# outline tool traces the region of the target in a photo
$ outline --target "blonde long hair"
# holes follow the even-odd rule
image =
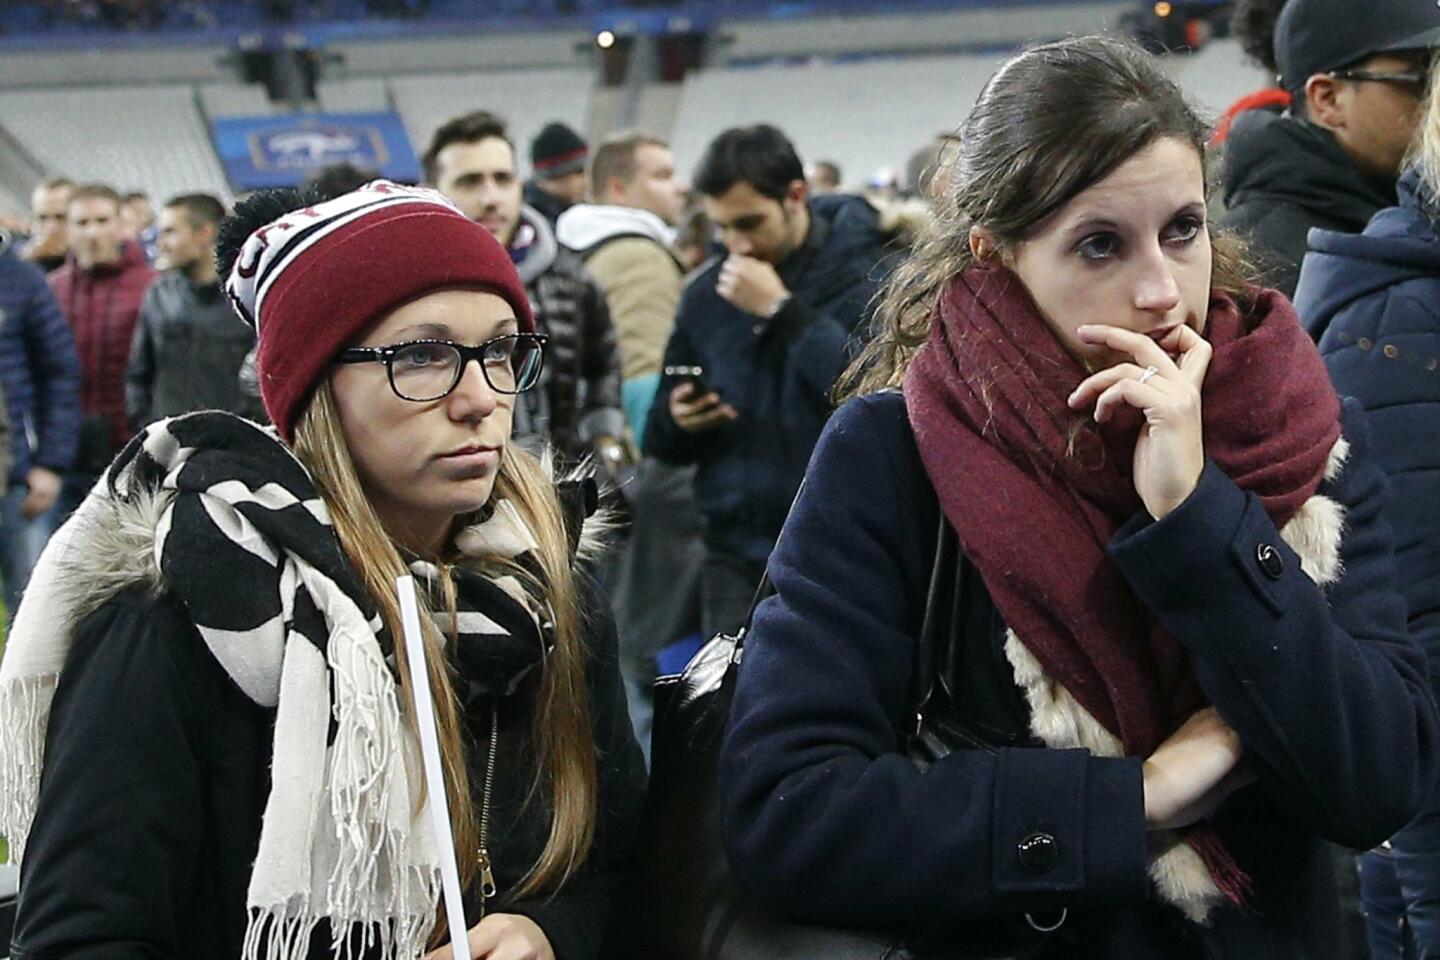
[[[555,647],[544,664],[530,725],[538,756],[536,789],[552,815],[546,847],[519,886],[516,897],[555,890],[576,872],[593,843],[598,787],[588,696],[584,677],[582,615],[564,520],[552,477],[539,460],[515,445],[506,448],[492,496],[507,499],[515,506],[538,540],[539,578],[510,561],[468,558],[454,560],[488,572],[503,571],[518,577],[553,610]],[[322,381],[294,430],[294,452],[309,471],[328,509],[340,544],[394,640],[404,708],[409,711],[411,682],[393,582],[407,572],[403,559],[366,496],[342,432],[337,409],[327,382]],[[435,701],[446,787],[452,799],[472,797],[467,769],[463,716],[448,658],[428,657],[427,667]],[[451,802],[450,810],[462,883],[469,888],[477,876],[478,827],[471,802]],[[442,565],[444,598],[455,624],[456,596],[448,565]],[[428,642],[443,648],[456,640],[441,637],[431,618],[422,616]]]
[[[1432,79],[1426,96],[1425,111],[1419,126],[1419,135],[1412,150],[1413,160],[1419,167],[1420,175],[1432,198],[1440,198],[1440,83]],[[1435,69],[1440,69],[1440,52],[1431,60],[1431,75],[1433,79]]]

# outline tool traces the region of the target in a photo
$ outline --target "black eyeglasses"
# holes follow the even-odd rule
[[[1418,91],[1424,91],[1429,85],[1429,69],[1418,66],[1410,70],[1401,72],[1384,72],[1360,68],[1331,71],[1329,75],[1337,79],[1362,82],[1379,82],[1411,87]]]
[[[336,362],[344,364],[378,362],[386,364],[390,388],[402,399],[418,402],[437,401],[454,390],[462,378],[465,367],[472,361],[478,361],[483,377],[491,389],[500,394],[518,394],[538,384],[543,364],[543,349],[549,337],[540,334],[516,333],[493,338],[477,346],[467,346],[444,340],[419,340],[381,347],[354,347],[341,351]]]

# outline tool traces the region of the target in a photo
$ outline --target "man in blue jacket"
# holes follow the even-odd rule
[[[1316,338],[1338,392],[1357,399],[1365,406],[1376,455],[1390,482],[1385,515],[1394,531],[1397,585],[1407,600],[1409,633],[1427,649],[1433,685],[1440,676],[1440,503],[1440,308],[1440,208],[1436,202],[1436,185],[1413,168],[1399,182],[1399,205],[1377,214],[1360,236],[1312,230],[1294,301],[1308,329]],[[1388,849],[1364,855],[1364,878],[1372,951],[1375,960],[1402,956],[1398,938],[1404,935],[1415,949],[1403,956],[1440,957],[1440,800],[1433,800],[1429,810],[1392,840]]]
[[[0,234],[0,381],[12,428],[10,438],[12,461],[8,491],[0,501],[0,571],[7,610],[12,614],[33,566],[55,525],[54,507],[61,489],[61,478],[74,464],[78,440],[80,370],[72,332],[40,270],[20,258],[8,235]]]
[[[883,249],[874,209],[861,198],[837,195],[808,198],[803,167],[790,141],[775,127],[760,125],[724,131],[709,146],[692,181],[728,253],[703,266],[683,295],[663,363],[666,371],[646,422],[645,452],[673,464],[698,464],[695,496],[706,521],[706,558],[702,581],[702,621],[707,634],[741,624],[831,407],[829,393],[849,359],[851,339],[859,332],[875,290]]]

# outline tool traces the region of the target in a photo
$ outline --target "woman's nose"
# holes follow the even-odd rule
[[[1138,310],[1157,313],[1167,313],[1180,302],[1180,289],[1174,275],[1173,267],[1163,253],[1158,250],[1148,258],[1143,273],[1137,280],[1134,293],[1134,304]]]
[[[457,408],[456,413],[462,417],[486,417],[498,406],[498,396],[484,375],[479,359],[465,362],[462,368],[460,379],[451,395],[452,405]]]

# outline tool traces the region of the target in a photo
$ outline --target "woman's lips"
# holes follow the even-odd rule
[[[473,446],[453,451],[438,458],[440,463],[461,473],[483,474],[492,470],[499,464],[500,448]]]

